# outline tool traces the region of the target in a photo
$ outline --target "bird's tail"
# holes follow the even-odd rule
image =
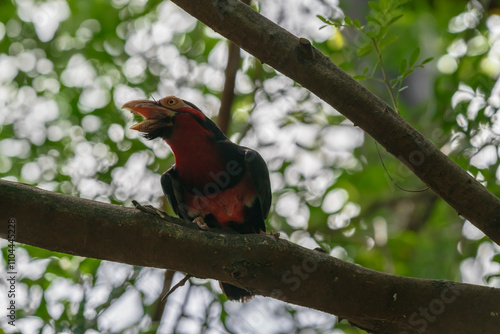
[[[243,302],[251,299],[253,296],[250,292],[246,290],[227,283],[219,282],[222,290],[229,300]]]

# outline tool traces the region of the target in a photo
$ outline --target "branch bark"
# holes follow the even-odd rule
[[[498,244],[500,244],[500,200],[438,149],[383,101],[358,83],[334,64],[305,39],[297,37],[269,20],[238,0],[171,0],[177,5],[257,58],[305,87],[336,109],[380,143],[389,152],[401,161],[417,176],[461,215],[467,219]]]
[[[336,259],[320,252],[309,250],[284,240],[276,240],[273,236],[222,234],[197,230],[195,224],[168,216],[166,221],[134,209],[82,199],[46,191],[27,185],[0,180],[0,237],[7,238],[7,221],[13,217],[16,221],[16,241],[54,251],[138,265],[170,269],[189,273],[197,277],[217,279],[250,289],[254,293],[334,314],[362,328],[379,333],[394,333],[402,330],[412,334],[424,329],[428,333],[469,333],[473,332],[494,333],[500,326],[500,289],[436,280],[429,280],[401,277],[378,272]]]

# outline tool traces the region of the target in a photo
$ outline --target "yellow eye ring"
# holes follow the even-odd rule
[[[169,105],[173,105],[177,102],[173,99],[170,99],[168,102]]]

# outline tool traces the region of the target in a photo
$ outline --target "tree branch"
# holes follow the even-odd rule
[[[231,109],[234,98],[235,92],[234,94],[235,83],[237,71],[239,67],[240,55],[240,48],[235,44],[229,41],[228,52],[228,57],[227,66],[225,72],[225,81],[224,88],[222,94],[221,101],[221,105],[217,119],[217,124],[223,133],[228,134],[229,127],[231,116]]]
[[[428,280],[402,277],[381,273],[339,260],[320,252],[309,250],[284,240],[276,240],[273,236],[222,234],[198,230],[194,224],[172,217],[164,219],[134,209],[82,199],[46,191],[27,185],[0,180],[0,237],[6,238],[8,219],[16,219],[16,241],[54,251],[138,265],[170,269],[189,273],[197,277],[217,279],[247,288],[255,293],[334,314],[368,330],[380,333],[392,333],[402,330],[412,333],[425,328],[428,333],[444,333],[496,332],[500,325],[500,289],[436,280]]]
[[[221,104],[217,120],[217,124],[223,133],[228,134],[231,116],[231,111],[232,105],[235,95],[234,91],[235,87],[236,75],[239,68],[240,60],[240,49],[237,45],[230,41],[228,41],[228,56],[227,65],[225,71],[225,81],[221,99]],[[240,0],[248,5],[251,0]]]
[[[440,197],[456,210],[458,214],[469,220],[495,242],[500,245],[500,200],[476,180],[446,156],[383,101],[358,83],[334,64],[305,39],[298,38],[253,10],[238,0],[171,0],[177,5],[260,60],[268,64],[305,87],[336,109],[370,135],[410,169]]]

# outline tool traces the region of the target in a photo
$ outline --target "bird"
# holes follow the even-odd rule
[[[176,161],[161,177],[161,186],[174,212],[180,217],[195,222],[203,231],[212,228],[228,228],[240,234],[266,234],[265,222],[269,214],[272,198],[268,168],[262,156],[255,150],[235,144],[194,104],[174,96],[169,96],[156,100],[134,100],[126,103],[121,107],[143,117],[143,120],[130,128],[141,132],[146,139],[151,140],[161,138],[170,146]],[[253,297],[251,291],[220,281],[220,286],[229,300],[246,302]]]

